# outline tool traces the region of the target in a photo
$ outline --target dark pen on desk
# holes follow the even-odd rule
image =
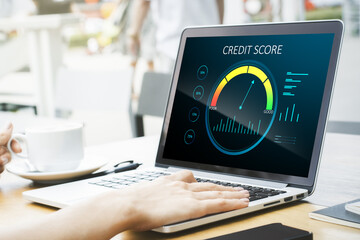
[[[81,177],[78,179],[76,180],[80,180],[102,176],[110,174],[122,172],[136,169],[141,165],[143,164],[141,163],[134,163],[134,161],[133,160],[129,160],[127,161],[121,162],[115,165],[114,166],[112,169],[106,170],[96,173],[89,174]],[[124,166],[120,166],[125,163],[129,163],[128,164]]]

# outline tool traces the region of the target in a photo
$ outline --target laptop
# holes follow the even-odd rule
[[[319,168],[321,153],[344,26],[340,20],[325,21],[259,24],[228,26],[194,27],[185,29],[181,37],[160,139],[155,166],[150,169],[140,169],[23,192],[24,199],[52,206],[62,208],[112,188],[122,188],[143,181],[148,181],[184,169],[192,170],[197,180],[230,186],[241,186],[250,191],[250,202],[247,208],[212,215],[160,227],[153,230],[159,232],[170,233],[233,217],[306,198],[313,193]]]

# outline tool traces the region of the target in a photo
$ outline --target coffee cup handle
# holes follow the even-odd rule
[[[12,150],[11,145],[12,140],[13,140],[17,141],[21,146],[22,145],[21,142],[23,142],[27,149],[27,137],[23,134],[16,133],[14,134],[13,134],[8,142],[7,146],[11,154],[15,156],[23,159],[27,159],[28,158],[27,154],[21,153],[16,153]],[[23,145],[22,148],[23,149],[24,149]]]

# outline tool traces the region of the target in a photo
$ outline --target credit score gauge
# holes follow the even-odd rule
[[[273,77],[270,71],[261,63],[254,61],[243,61],[231,67],[222,74],[216,84],[214,85],[208,100],[205,117],[208,136],[215,147],[220,151],[229,155],[240,155],[252,150],[263,140],[271,127],[275,117],[277,106],[277,88]]]

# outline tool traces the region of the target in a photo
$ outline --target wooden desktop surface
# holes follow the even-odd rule
[[[338,225],[315,220],[308,217],[308,213],[325,207],[360,197],[360,136],[328,133],[326,137],[318,181],[317,188],[313,195],[305,200],[241,216],[173,234],[162,234],[149,231],[145,232],[136,232],[128,231],[118,235],[113,239],[204,239],[239,231],[267,224],[278,222],[290,226],[313,232],[315,239],[360,239],[360,230],[353,228]],[[24,179],[4,171],[0,178],[0,226],[14,224],[24,221],[32,221],[44,215],[56,211],[56,209],[28,202],[22,198],[22,192],[39,186],[34,184],[29,180]],[[144,163],[145,168],[153,165],[156,154],[158,137],[146,137],[86,148],[87,153],[100,154],[109,159],[111,164],[125,160],[132,159]]]

